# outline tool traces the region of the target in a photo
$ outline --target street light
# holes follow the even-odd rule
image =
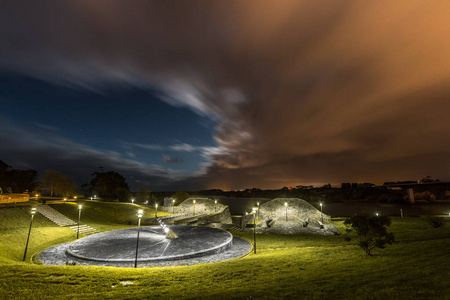
[[[156,202],[155,207],[156,211],[155,212],[155,217],[157,218],[158,205]]]
[[[257,202],[257,216],[259,219],[259,212],[260,204],[261,203]]]
[[[140,226],[142,215],[143,217],[143,210],[138,210],[138,215],[137,213],[138,219],[138,224],[137,237],[136,250],[135,259],[135,263],[134,267],[137,268],[138,251],[139,243]]]
[[[254,228],[254,254],[256,254],[256,209],[254,206],[252,210],[253,212]]]
[[[287,217],[287,206],[288,206],[287,202],[284,203],[286,210],[286,215],[285,213],[286,221],[288,220]]]
[[[377,211],[375,215],[378,217],[379,215],[379,213]]]
[[[27,250],[30,236],[32,225],[33,219],[36,212],[36,208],[33,207],[31,210],[31,218],[29,230],[28,236],[25,249],[23,259],[24,262],[26,258],[26,256]]]
[[[214,203],[215,204],[214,208],[215,206],[215,211],[216,213],[217,201],[216,199]]]
[[[196,205],[196,200],[193,200],[193,214],[195,217],[195,210],[196,206],[195,203]]]
[[[172,200],[172,205],[173,213],[174,215],[174,209],[175,199]]]
[[[323,205],[324,204],[320,203],[321,213],[321,218],[323,224]]]
[[[132,205],[133,204],[134,204],[135,199],[133,197],[131,200]]]
[[[83,205],[79,205],[78,208],[79,212],[78,219],[78,223],[77,236],[77,240],[79,237],[80,221],[82,206]]]

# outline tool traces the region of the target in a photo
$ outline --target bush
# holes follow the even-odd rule
[[[387,232],[387,227],[390,226],[391,222],[390,218],[386,216],[355,215],[345,220],[344,223],[347,227],[351,227],[355,231],[358,236],[359,241],[358,244],[365,252],[368,255],[370,255],[372,250],[376,247],[377,248],[385,248],[386,244],[392,244],[394,241],[394,235]]]
[[[442,217],[427,217],[428,221],[431,225],[434,228],[438,228],[443,226],[445,219]]]

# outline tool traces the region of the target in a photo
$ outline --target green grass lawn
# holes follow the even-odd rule
[[[53,245],[75,239],[73,230],[58,227],[38,214],[34,220],[27,261],[22,263],[23,252],[29,227],[29,207],[0,209],[0,299],[94,299],[98,298],[119,299],[161,298],[182,299],[327,299],[450,299],[450,221],[440,228],[433,228],[422,218],[394,218],[390,230],[395,234],[397,242],[382,250],[375,250],[373,256],[367,256],[356,245],[356,237],[350,234],[351,240],[347,241],[341,236],[303,236],[257,235],[257,255],[252,254],[240,259],[223,262],[184,267],[144,268],[135,269],[75,266],[49,267],[29,262],[32,255]],[[86,201],[83,207],[82,218],[86,224],[106,230],[125,228],[124,222],[134,216],[138,207],[131,204],[92,202]],[[53,206],[75,220],[77,216],[76,204],[63,204]],[[335,219],[334,224],[344,233],[343,219]],[[253,242],[253,234],[235,233],[240,237]],[[132,281],[132,285],[122,285],[123,281]],[[149,208],[144,211],[152,216],[153,211]]]

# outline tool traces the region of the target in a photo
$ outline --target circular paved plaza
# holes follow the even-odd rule
[[[166,238],[165,233],[160,226],[139,227],[139,246],[137,247],[138,228],[101,233],[83,238],[76,241],[58,245],[42,251],[39,255],[39,261],[45,265],[91,265],[125,267],[135,267],[136,249],[138,249],[137,266],[142,267],[188,265],[221,261],[243,257],[251,251],[252,247],[249,242],[232,236],[229,232],[215,228],[191,226],[174,226],[167,226],[179,237],[174,239]]]

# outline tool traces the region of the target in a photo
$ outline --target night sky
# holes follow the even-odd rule
[[[450,1],[264,1],[200,0],[180,1],[116,1],[112,0],[46,1],[0,1],[0,159],[16,169],[57,170],[76,179],[79,184],[90,182],[92,172],[114,170],[124,175],[133,191],[144,185],[152,190],[194,190],[206,188],[236,189],[257,187],[262,188],[347,182],[374,182],[420,179],[428,175],[450,181]]]

